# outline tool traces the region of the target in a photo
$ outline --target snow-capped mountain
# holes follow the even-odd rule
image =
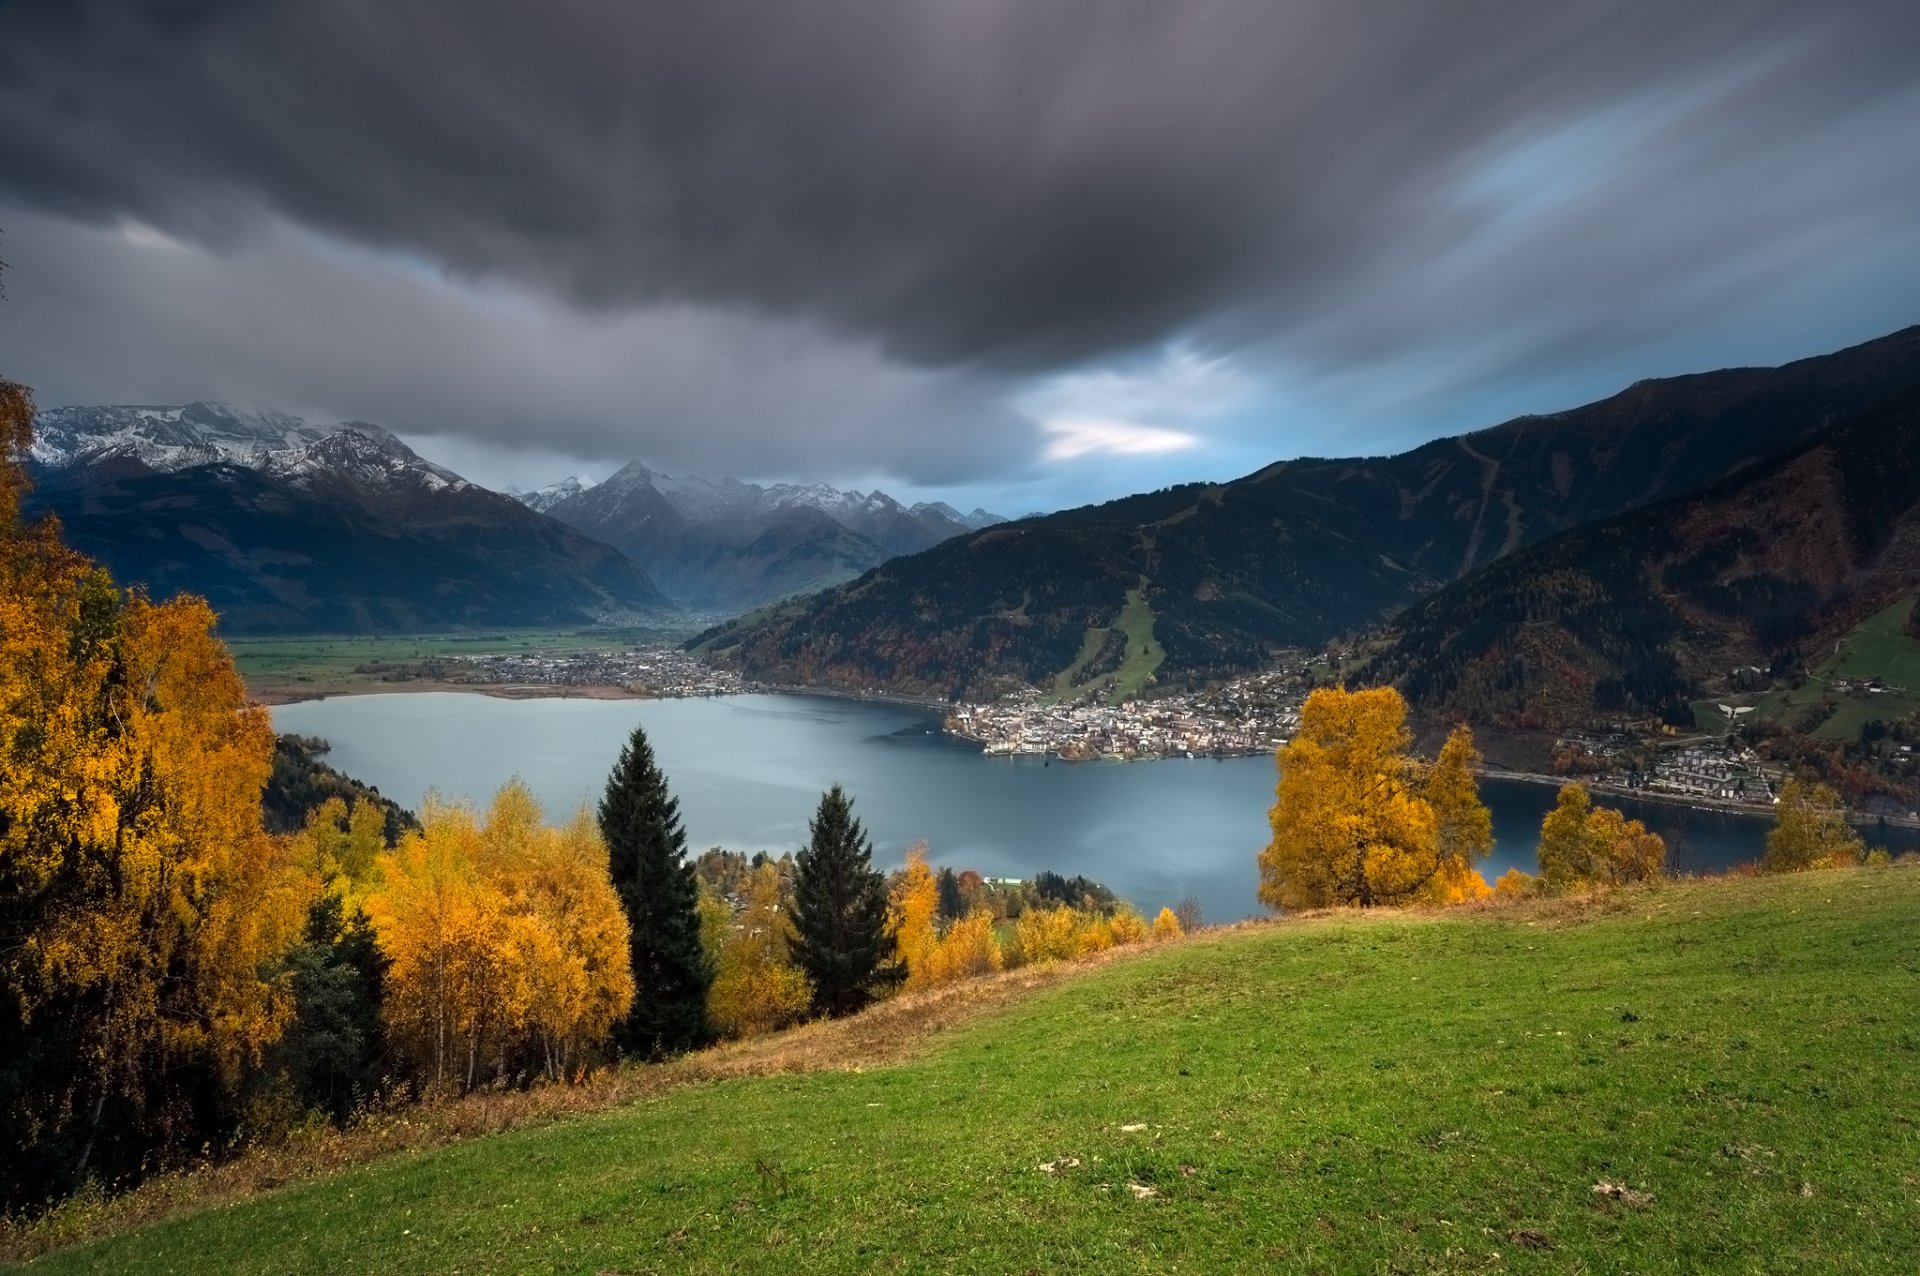
[[[942,503],[922,503],[910,508],[883,492],[844,491],[824,484],[753,484],[729,477],[670,476],[635,461],[595,487],[583,488],[543,507],[555,517],[617,547],[641,564],[669,595],[701,608],[742,609],[796,593],[813,591],[849,579],[897,555],[922,551],[948,538],[1002,520],[981,510],[967,516]],[[532,504],[541,494],[529,493],[519,498]]]
[[[529,491],[510,486],[505,489],[506,493],[536,511],[545,513],[561,501],[577,495],[593,484],[576,476],[570,476],[557,482]]]
[[[266,409],[197,402],[180,406],[51,408],[35,420],[33,503],[60,516],[70,542],[107,565],[119,579],[162,596],[183,590],[207,596],[232,632],[426,630],[471,626],[572,624],[666,614],[674,606],[630,559],[603,542],[423,458],[387,430],[361,421],[326,427]]]
[[[978,508],[969,516],[942,502],[924,502],[908,507],[882,491],[839,490],[829,485],[780,483],[765,487],[730,477],[674,476],[656,472],[637,460],[622,469],[598,487],[602,504],[618,499],[631,500],[644,490],[693,523],[761,521],[783,510],[816,509],[849,529],[875,540],[895,553],[916,552],[953,535],[1006,520]],[[549,510],[587,490],[589,485],[575,476],[534,492],[512,494],[535,509]]]
[[[475,486],[454,472],[421,458],[396,437],[377,426],[357,422],[346,424],[313,444],[298,449],[266,453],[253,468],[304,487],[321,478],[344,478],[375,487],[416,487],[427,491],[462,490]]]
[[[197,402],[178,406],[112,405],[48,409],[36,417],[31,455],[36,464],[50,471],[132,460],[152,471],[171,473],[213,463],[236,464],[302,487],[324,476],[377,485],[459,490],[473,486],[460,476],[420,457],[384,427],[362,421],[323,426],[264,407],[244,408],[217,402]]]
[[[258,468],[269,456],[293,452],[319,442],[340,427],[313,425],[301,418],[260,407],[245,408],[216,401],[169,406],[129,405],[59,407],[40,411],[35,420],[31,459],[50,470],[115,458],[136,459],[152,469],[170,471],[220,461]]]

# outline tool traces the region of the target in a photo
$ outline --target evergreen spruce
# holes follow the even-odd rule
[[[872,1000],[877,991],[900,981],[906,972],[891,960],[894,946],[887,927],[887,901],[883,876],[871,866],[871,844],[838,783],[824,794],[810,826],[810,843],[796,856],[793,957],[812,983],[814,1012],[836,1017],[855,1012]]]
[[[961,919],[966,911],[965,901],[959,886],[957,876],[951,867],[941,867],[936,876],[939,915],[942,920],[953,921]]]
[[[685,835],[675,798],[671,797],[643,729],[636,725],[612,772],[598,810],[598,822],[610,854],[610,876],[630,926],[630,946],[635,995],[631,1012],[614,1033],[624,1053],[656,1059],[693,1048],[705,1040],[705,1002],[714,975],[700,941],[697,883],[693,867],[685,858]]]

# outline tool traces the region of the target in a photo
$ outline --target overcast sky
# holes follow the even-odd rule
[[[1920,4],[1532,0],[832,0],[615,4],[600,0],[148,0],[0,0],[1,374],[30,383],[43,405],[226,398],[390,426],[440,461],[494,486],[604,473],[637,456],[660,470],[869,485],[1019,514],[1197,478],[1230,478],[1286,455],[1373,454],[1602,396],[1640,377],[1815,354],[1920,321]]]

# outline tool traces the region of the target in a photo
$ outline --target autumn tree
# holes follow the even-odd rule
[[[911,988],[926,987],[932,980],[932,960],[938,937],[936,924],[939,908],[939,891],[935,876],[927,864],[925,844],[915,844],[907,853],[906,866],[890,892],[889,925],[894,937],[897,957],[906,969],[905,986]]]
[[[1864,842],[1845,818],[1845,812],[1836,791],[1824,784],[1805,784],[1796,779],[1788,779],[1783,786],[1776,808],[1776,823],[1768,838],[1762,864],[1767,872],[1794,872],[1833,864],[1857,862],[1864,853]]]
[[[1034,965],[1071,960],[1081,954],[1082,919],[1077,910],[1064,903],[1049,906],[1029,908],[1022,913],[1015,923],[1013,944],[1015,953],[1021,965]]]
[[[1627,820],[1617,809],[1593,807],[1586,788],[1576,783],[1561,787],[1553,810],[1543,819],[1538,852],[1543,888],[1552,892],[1591,887],[1610,887],[1648,880],[1659,875],[1665,863],[1665,843],[1636,820]]]
[[[714,1030],[729,1037],[751,1037],[785,1028],[806,1018],[813,996],[805,974],[791,961],[791,947],[796,937],[778,863],[768,860],[751,870],[741,914],[728,926],[718,954],[715,978],[709,998],[709,1017]]]
[[[906,972],[892,960],[893,942],[888,932],[887,901],[882,875],[871,868],[871,844],[842,787],[836,784],[824,794],[811,822],[809,843],[796,857],[793,958],[809,979],[815,1011],[835,1017],[859,1010],[878,993],[899,983]]]
[[[524,1006],[515,1023],[533,1059],[551,1080],[572,1075],[628,1016],[635,997],[627,918],[608,872],[608,852],[594,821],[583,809],[561,826],[546,825],[540,806],[517,779],[496,794],[483,830],[483,870],[503,895],[511,942],[517,946],[518,1001]]]
[[[995,920],[991,912],[977,907],[962,918],[951,923],[936,944],[932,956],[932,983],[943,983],[990,974],[1003,968],[1004,960],[996,933]]]
[[[1464,725],[1453,731],[1435,764],[1426,768],[1411,756],[1404,698],[1391,687],[1354,691],[1330,688],[1314,691],[1303,706],[1297,735],[1277,752],[1279,779],[1270,818],[1273,839],[1259,857],[1261,901],[1274,908],[1297,909],[1343,905],[1366,907],[1443,897],[1450,881],[1458,885],[1491,846],[1490,817],[1478,798],[1471,772],[1478,755]]]
[[[484,822],[469,808],[430,800],[421,812],[421,825],[380,861],[380,886],[367,902],[382,952],[389,963],[383,1015],[392,1040],[405,1052],[425,1089],[435,1094],[462,1092],[489,1081],[539,1073],[558,1080],[571,1075],[609,1036],[631,1007],[633,989],[625,915],[606,871],[607,851],[591,818],[582,813],[560,828],[546,826],[537,803],[516,781],[497,795]]]
[[[1494,896],[1501,900],[1516,900],[1530,897],[1538,893],[1541,884],[1539,879],[1518,868],[1510,868],[1493,883]]]
[[[32,402],[22,387],[0,382],[0,1139],[8,1150],[0,1185],[8,1200],[40,1199],[90,1173],[131,1174],[213,1134],[245,1074],[283,1030],[292,1009],[290,977],[281,959],[298,941],[310,886],[261,823],[260,793],[271,764],[273,737],[266,711],[250,704],[205,602],[187,596],[160,605],[117,589],[105,572],[61,544],[56,524],[19,521]]]
[[[1152,929],[1152,938],[1157,942],[1181,937],[1184,932],[1178,917],[1171,908],[1163,907],[1156,916]]]
[[[388,965],[388,987],[382,1010],[387,1032],[409,1059],[415,1075],[429,1094],[459,1092],[478,1080],[488,1033],[496,1016],[494,989],[505,983],[504,956],[498,942],[503,923],[500,895],[481,879],[480,826],[470,810],[430,799],[420,810],[421,829],[408,833],[381,862],[381,888],[368,900],[380,947]]]
[[[631,938],[631,968],[635,991],[633,1009],[618,1034],[622,1049],[652,1059],[690,1049],[703,1040],[707,995],[714,973],[701,946],[696,876],[685,855],[685,836],[676,799],[671,796],[643,728],[636,723],[615,764],[599,806],[599,825],[610,853],[612,878],[627,917]]]
[[[390,823],[387,811],[372,801],[350,801],[335,795],[310,811],[295,843],[296,857],[303,868],[317,878],[327,890],[345,899],[358,900],[373,883],[379,857],[390,849],[398,837],[389,837],[389,830],[399,831]]]
[[[1114,946],[1122,946],[1142,942],[1150,938],[1151,930],[1149,924],[1131,905],[1121,905],[1110,917],[1108,927]]]

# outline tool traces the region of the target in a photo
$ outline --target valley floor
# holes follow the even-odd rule
[[[29,1269],[50,1272],[780,1272],[956,1271],[1914,1272],[1920,1258],[1920,869],[1893,867],[1660,885],[1603,899],[1414,915],[1330,915],[1219,931],[1023,985],[1021,972],[944,1002],[933,997],[792,1037],[820,1070],[700,1080],[606,1111],[381,1159],[47,1255]],[[911,1031],[899,1015],[948,1006]]]

